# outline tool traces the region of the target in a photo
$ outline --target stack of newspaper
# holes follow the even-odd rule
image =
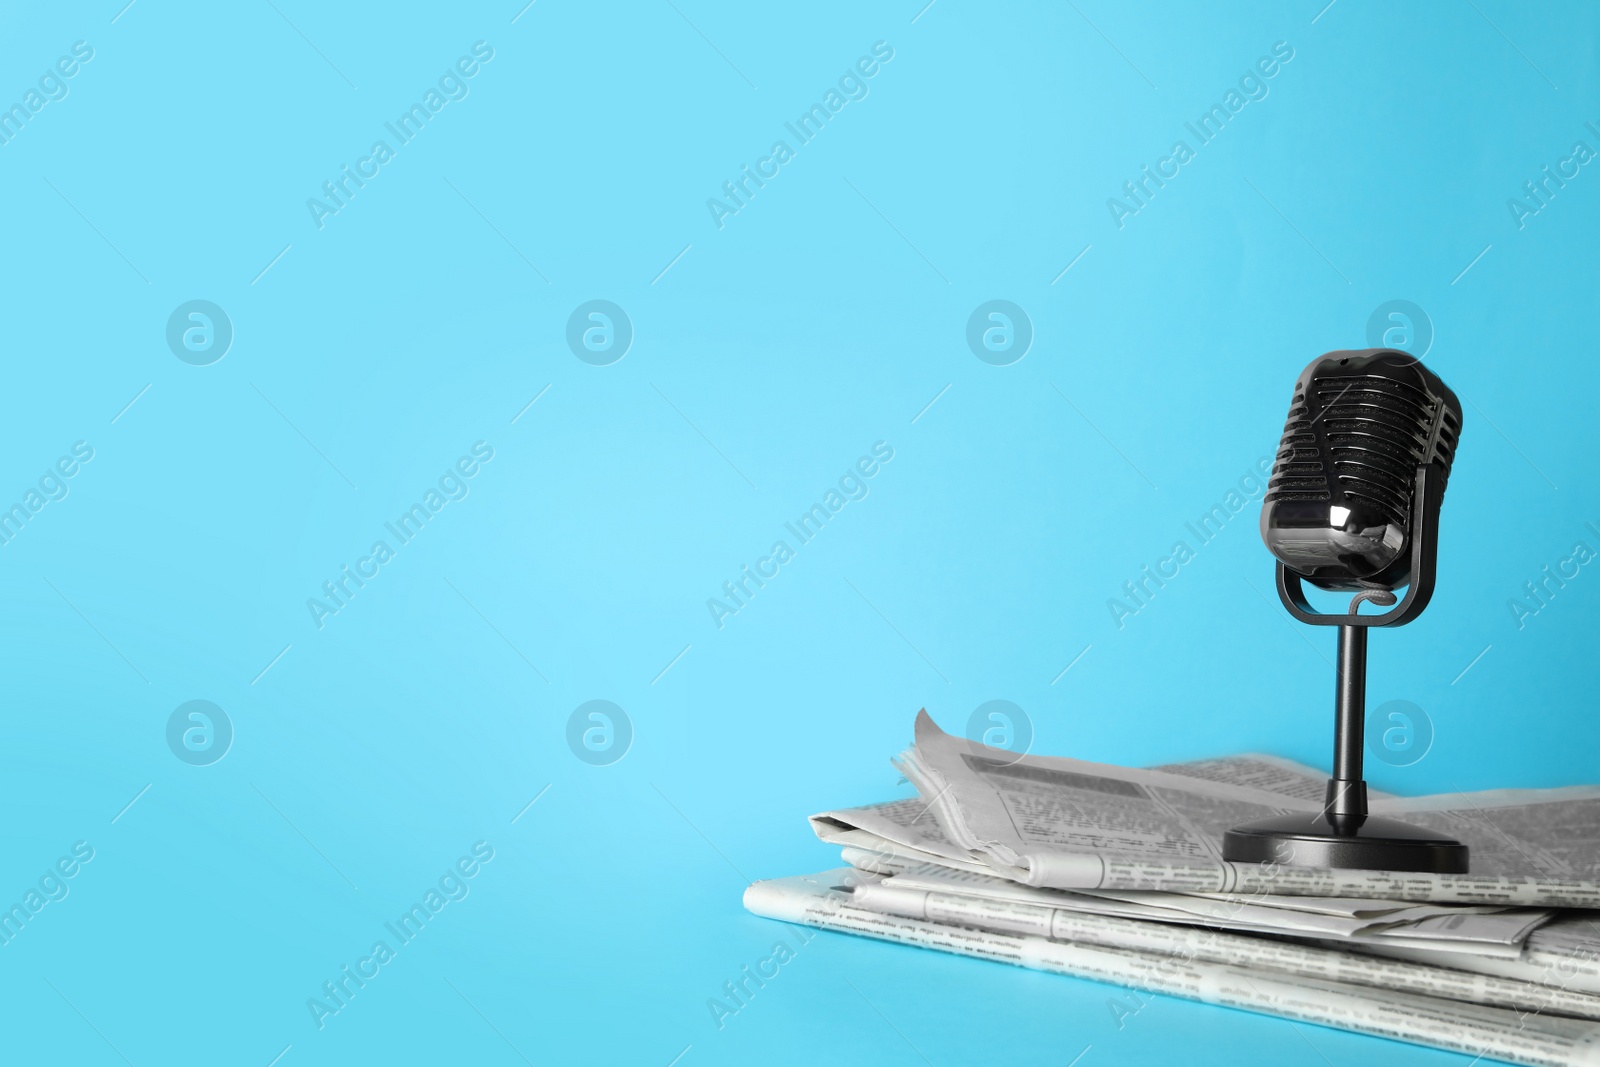
[[[1445,875],[1324,869],[1224,862],[1219,849],[1226,829],[1277,813],[1320,811],[1326,775],[1271,756],[1239,756],[1145,770],[1018,754],[944,734],[924,712],[917,717],[914,746],[895,761],[921,797],[813,815],[811,825],[821,840],[841,845],[847,867],[812,876],[756,882],[744,894],[747,909],[768,917],[953,952],[1524,1064],[1600,1064],[1600,910],[1600,852],[1600,787],[1497,791],[1405,798],[1374,793],[1371,811],[1439,831],[1470,846],[1471,875]]]

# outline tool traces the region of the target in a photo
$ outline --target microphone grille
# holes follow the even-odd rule
[[[1301,375],[1296,388],[1265,499],[1358,507],[1402,528],[1408,524],[1414,475],[1419,466],[1436,463],[1447,480],[1462,424],[1459,402],[1444,383],[1409,355],[1387,349],[1353,353],[1332,353],[1316,361]]]

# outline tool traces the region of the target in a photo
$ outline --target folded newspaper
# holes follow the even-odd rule
[[[1600,787],[1503,791],[1404,798],[1374,793],[1371,808],[1450,835],[1470,846],[1469,876],[1321,869],[1224,861],[1219,846],[1227,828],[1277,813],[1321,811],[1326,775],[1288,760],[1252,755],[1141,769],[1018,754],[944,734],[924,712],[917,715],[914,746],[895,760],[920,797],[814,815],[810,822],[819,839],[840,845],[847,869],[754,883],[745,894],[746,908],[764,916],[1094,979],[1522,1064],[1600,1064],[1600,910],[1600,854]]]

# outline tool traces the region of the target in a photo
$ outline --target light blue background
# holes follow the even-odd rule
[[[741,910],[745,881],[832,866],[803,823],[810,811],[906,795],[889,763],[923,705],[951,731],[991,698],[1025,708],[1040,751],[1140,765],[1253,749],[1326,764],[1333,633],[1294,626],[1275,601],[1253,501],[1121,630],[1106,604],[1275,447],[1295,375],[1324,350],[1365,347],[1368,315],[1391,298],[1424,307],[1436,334],[1428,360],[1466,402],[1464,437],[1445,506],[1438,595],[1419,623],[1373,637],[1371,701],[1412,700],[1434,721],[1433,750],[1409,768],[1372,767],[1374,785],[1415,792],[1593,782],[1599,580],[1586,568],[1519,630],[1507,601],[1600,523],[1592,434],[1600,174],[1592,163],[1520,230],[1505,203],[1600,123],[1593,6],[1459,3],[981,5],[951,1],[767,8],[702,0],[401,5],[108,3],[6,6],[0,43],[0,101],[16,101],[79,39],[95,56],[0,152],[6,417],[0,423],[0,502],[9,507],[80,439],[95,456],[0,552],[5,713],[0,899],[13,902],[80,839],[96,855],[0,953],[8,1060],[94,1064],[539,1063],[1061,1063],[1264,1062],[1442,1063],[1469,1059],[1160,997],[1118,1030],[1106,987],[832,935],[819,936],[720,1031],[705,1003],[788,931]],[[319,1031],[306,1005],[478,840],[496,850],[469,888]],[[322,630],[305,605],[478,440],[495,459]],[[878,440],[895,458],[721,630],[705,605]],[[305,206],[480,39],[495,58],[323,229]],[[895,53],[853,101],[721,230],[705,206],[879,40]],[[1281,40],[1294,59],[1121,230],[1105,205]],[[991,298],[1025,307],[1037,335],[1025,359],[996,368],[966,348],[967,315]],[[565,345],[568,314],[592,298],[624,306],[636,336],[620,363],[592,367]],[[167,316],[193,298],[225,307],[236,337],[220,363],[191,367],[166,347]],[[636,736],[619,763],[591,767],[567,749],[567,716],[592,698],[626,708]],[[167,716],[194,698],[224,707],[236,736],[221,762],[194,768],[167,749]]]

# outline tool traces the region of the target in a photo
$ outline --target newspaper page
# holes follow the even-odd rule
[[[1104,982],[1435,1047],[1537,1067],[1600,1065],[1600,1023],[1546,1013],[1531,1014],[1391,989],[1379,990],[1350,982],[1201,960],[1192,952],[1145,951],[970,928],[871,911],[851,903],[852,887],[866,875],[848,868],[814,876],[758,882],[746,889],[745,907],[759,915]]]
[[[1420,952],[1411,947],[1381,944],[1350,945],[1358,950],[1538,983],[1558,983],[1572,989],[1600,995],[1600,924],[1591,914],[1575,912],[1557,918],[1529,935],[1519,956],[1511,959],[1445,952]]]
[[[1523,909],[1503,919],[1463,918],[1467,915],[1507,910],[1499,905],[1420,905],[1415,902],[1277,895],[1256,892],[1248,898],[1256,923],[1250,928],[1299,936],[1343,937],[1388,923],[1390,944],[1401,945],[1400,936],[1410,933],[1416,947],[1435,948],[1434,941],[1496,942],[1505,947],[1515,944],[1550,913]],[[844,862],[862,869],[893,875],[931,862],[968,873],[995,873],[945,836],[926,801],[915,798],[874,805],[830,811],[810,817],[811,827],[822,841],[841,845]],[[1202,921],[1222,908],[1237,921],[1236,895],[1100,889],[1079,892],[1142,906],[1117,909],[1085,897],[1084,906],[1110,913],[1174,921]],[[1201,764],[1174,765],[1177,769],[1205,768],[1197,777],[1225,780],[1231,772],[1241,771],[1284,795],[1292,795],[1317,775],[1311,769],[1269,757],[1245,756],[1205,761]],[[1329,916],[1346,922],[1325,922],[1311,916]]]
[[[923,799],[911,798],[870,805],[827,811],[809,817],[812,828],[818,839],[853,851],[855,858],[846,861],[869,870],[909,863],[937,862],[961,870],[987,872],[988,866],[949,839]],[[1327,777],[1313,769],[1288,760],[1256,753],[1162,766],[1156,770],[1207,781],[1250,785],[1279,796],[1320,801]],[[1310,911],[1340,906],[1334,898],[1256,897],[1264,903]],[[1384,901],[1346,899],[1344,906],[1367,910],[1384,905]],[[1392,910],[1410,905],[1404,902],[1391,902]]]
[[[929,803],[919,798],[911,798],[879,804],[831,811],[811,816],[809,821],[817,837],[826,843],[867,848],[894,857],[903,857],[916,862],[940,861],[963,867],[981,866],[969,853],[950,840],[931,811]]]
[[[917,716],[915,745],[896,762],[926,800],[949,840],[1003,877],[1031,886],[1074,889],[1143,889],[1208,893],[1260,893],[1531,906],[1600,907],[1600,787],[1505,791],[1418,798],[1379,798],[1372,810],[1441,830],[1469,845],[1472,873],[1463,875],[1302,868],[1279,864],[1233,864],[1221,859],[1222,834],[1231,827],[1281,813],[1319,813],[1321,803],[1265,789],[1154,770],[1138,770],[1061,758],[1021,756],[943,733],[923,711]]]
[[[1457,904],[1404,906],[1404,902],[1372,902],[1381,906],[1376,912],[1352,907],[1353,915],[1330,910],[1306,910],[1282,906],[1276,902],[1295,898],[1271,895],[1178,894],[1148,891],[1086,890],[1092,896],[1150,904],[1201,921],[1246,917],[1288,934],[1317,937],[1325,932],[1338,936],[1400,936],[1449,942],[1479,942],[1500,945],[1520,945],[1534,929],[1556,914],[1549,909],[1507,908],[1497,905],[1465,905]]]
[[[1529,933],[1549,912],[1518,909],[1513,913],[1466,919],[1445,914],[1413,925],[1375,922],[1354,932],[1298,923],[1287,912],[1299,910],[1270,907],[1271,902],[1288,898],[1269,896],[1206,896],[1208,900],[1248,902],[1255,907],[1255,922],[1245,922],[1236,911],[1214,919],[1211,913],[1164,906],[1169,901],[1182,900],[1185,895],[1159,892],[1108,893],[1102,890],[1035,889],[995,877],[987,868],[974,864],[925,863],[851,845],[842,849],[842,860],[858,870],[887,876],[902,876],[902,884],[912,884],[936,874],[981,876],[993,890],[970,890],[1008,899],[1032,899],[1028,894],[1045,894],[1052,906],[1095,914],[1187,925],[1213,925],[1279,936],[1323,941],[1346,948],[1366,946],[1419,950],[1423,957],[1438,953],[1493,955],[1503,960],[1521,959]],[[1521,977],[1531,972],[1524,968],[1510,972],[1492,971]],[[1462,966],[1441,956],[1443,966]],[[1133,898],[1149,900],[1150,904],[1132,903]]]
[[[1438,952],[1471,953],[1518,960],[1531,931],[1548,917],[1549,912],[1522,910],[1426,917],[1416,921],[1368,921],[1290,912],[1259,906],[1249,896],[1208,902],[1203,912],[1165,906],[1167,901],[1180,898],[1176,894],[1073,891],[1029,887],[990,875],[960,872],[936,865],[919,865],[887,876],[884,885],[927,891],[948,892],[1009,902],[1021,902],[1078,912],[1165,923],[1203,926],[1341,943],[1383,945]]]
[[[1311,802],[1319,806],[1323,803],[1328,774],[1297,762],[1274,756],[1252,753],[1156,766],[1155,770],[1190,778],[1252,788]],[[1388,798],[1390,794],[1369,788],[1369,799]]]
[[[1557,974],[1538,981],[1517,980],[1348,952],[1343,947],[1329,948],[1208,928],[1173,926],[1092,913],[1048,903],[972,895],[955,879],[942,889],[913,887],[901,878],[864,879],[854,887],[851,904],[868,910],[1001,932],[1168,954],[1187,954],[1201,960],[1420,993],[1453,1000],[1600,1020],[1600,996],[1568,988]]]

